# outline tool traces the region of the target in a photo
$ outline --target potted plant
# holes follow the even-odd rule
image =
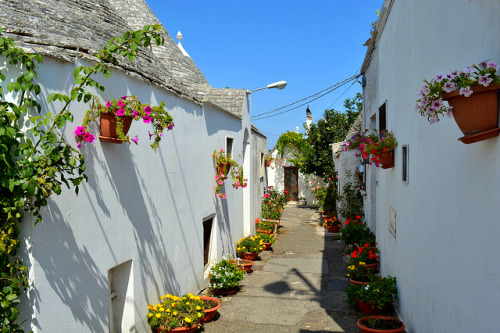
[[[262,239],[258,236],[249,236],[243,238],[236,242],[237,244],[237,250],[238,254],[241,259],[251,260],[253,261],[257,259],[259,253],[263,250]]]
[[[204,317],[201,317],[200,322],[201,324],[207,323],[213,320],[216,315],[218,310],[221,306],[221,303],[217,298],[208,296],[199,296],[204,305]]]
[[[488,139],[497,136],[500,130],[498,126],[498,91],[500,87],[500,78],[498,74],[498,65],[492,61],[482,61],[478,65],[474,64],[460,71],[456,70],[449,74],[439,73],[431,81],[424,80],[424,85],[418,93],[418,97],[415,109],[432,124],[438,122],[445,113],[449,117],[453,116],[458,126],[464,135],[459,140],[466,144]],[[444,103],[445,99],[449,104]]]
[[[363,263],[368,269],[372,269],[373,273],[377,271],[379,256],[376,254],[379,253],[378,248],[369,246],[369,244],[366,244],[361,247],[358,246],[358,249],[353,251],[350,256],[350,261],[351,265],[357,265]]]
[[[264,220],[264,219],[261,221],[260,222],[258,218],[255,220],[256,226],[256,230],[259,234],[260,233],[274,234],[276,230],[277,225],[278,224],[270,220]]]
[[[333,233],[337,233],[340,231],[341,223],[337,218],[338,217],[333,216],[325,219],[324,220],[323,226],[327,228],[328,231]]]
[[[349,265],[348,267],[348,271],[347,275],[349,278],[351,283],[356,284],[358,284],[367,285],[372,278],[373,280],[373,271],[370,267],[369,269],[364,262],[360,262],[357,264]]]
[[[209,284],[210,290],[213,294],[220,295],[228,295],[232,294],[236,292],[240,281],[244,278],[245,272],[239,269],[238,266],[233,263],[228,259],[223,259],[216,264],[210,269],[209,274],[210,283]]]
[[[361,218],[358,214],[355,218],[347,218],[342,229],[341,235],[341,239],[343,240],[345,244],[349,245],[353,245],[360,242],[363,239],[367,229],[365,225],[361,222]]]
[[[375,138],[370,138],[364,146],[364,151],[371,155],[370,161],[374,163],[377,167],[381,165],[383,169],[391,168],[394,167],[394,159],[393,152],[398,143],[395,138],[393,132],[389,131],[380,131],[381,139]]]
[[[345,290],[347,297],[346,302],[357,305],[357,306],[363,313],[370,314],[376,314],[388,311],[389,307],[394,303],[397,298],[397,288],[396,277],[387,276],[389,277],[373,277],[367,285],[355,284],[348,285]]]
[[[401,332],[405,329],[405,325],[402,321],[398,319],[393,317],[381,316],[370,316],[361,318],[357,321],[357,325],[361,330],[362,333],[380,333],[382,332],[387,333],[397,333]]]
[[[229,170],[231,174],[233,182],[232,186],[236,189],[240,187],[246,188],[248,180],[244,178],[243,171],[236,161],[232,159],[230,154],[226,154],[226,153],[222,148],[217,152],[215,149],[212,155],[215,163],[216,173],[215,177],[216,185],[215,189],[216,195],[222,199],[226,199],[226,194],[222,193],[221,189],[225,181],[228,177]]]
[[[149,325],[158,332],[184,332],[188,333],[195,332],[198,326],[200,319],[204,317],[204,305],[199,296],[195,296],[192,294],[185,295],[181,297],[168,294],[160,297],[161,301],[155,305],[148,305],[148,311],[147,320]]]
[[[298,199],[298,204],[302,206],[307,205],[307,199],[304,197],[299,196]]]
[[[235,258],[237,259],[230,259],[229,261],[235,265],[238,266],[239,269],[245,271],[246,273],[250,273],[253,265],[255,263],[251,260],[247,260],[239,258]]]
[[[138,135],[131,139],[127,134],[129,130],[132,120],[138,121],[142,120],[145,123],[149,123],[153,125],[154,129],[153,133],[149,132],[149,138],[155,137],[150,147],[156,151],[163,135],[164,130],[171,130],[174,126],[173,119],[170,114],[166,111],[163,100],[158,107],[140,103],[136,96],[123,96],[122,98],[109,100],[104,105],[94,96],[92,106],[86,113],[82,125],[74,131],[79,148],[82,142],[94,142],[89,138],[88,125],[99,117],[101,126],[101,134],[99,137],[101,141],[113,143],[123,143],[132,141],[138,145]]]
[[[271,246],[275,243],[275,237],[271,234],[266,233],[262,233],[258,232],[257,234],[261,239],[263,241],[262,246],[263,244],[263,250],[270,250]]]

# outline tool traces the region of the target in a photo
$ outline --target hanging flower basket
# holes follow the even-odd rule
[[[459,94],[459,90],[444,94],[443,99],[447,100],[449,105],[453,107],[453,116],[458,126],[465,136],[458,139],[466,144],[485,140],[499,135],[500,129],[498,126],[498,93],[500,85],[496,84],[491,84],[486,87],[482,86],[470,87],[473,92],[468,98]]]
[[[217,172],[219,175],[222,174],[225,176],[227,176],[231,168],[231,162],[219,162],[219,163],[217,166]]]
[[[395,151],[391,151],[389,152],[385,152],[378,154],[378,159],[383,169],[386,169],[394,167],[394,156],[393,152]]]
[[[102,113],[100,116],[100,122],[101,134],[99,137],[100,140],[104,142],[121,144],[125,141],[119,139],[119,135],[117,131],[117,119],[115,113]],[[132,116],[122,116],[123,128],[123,132],[125,136],[126,136],[131,126],[132,120],[135,118]]]

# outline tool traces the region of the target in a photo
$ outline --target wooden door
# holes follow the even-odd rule
[[[298,195],[299,191],[298,186],[298,169],[295,167],[285,167],[285,174],[284,172],[285,178],[284,182],[285,186],[285,191],[288,191],[288,195],[291,200],[296,201],[298,200]]]

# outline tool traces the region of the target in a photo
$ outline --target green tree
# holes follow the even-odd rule
[[[331,144],[337,142],[343,141],[352,125],[362,110],[362,95],[358,92],[355,97],[351,99],[346,99],[344,102],[345,111],[341,112],[331,109],[325,110],[322,118],[315,124],[311,124],[308,129],[305,125],[307,135],[305,140],[306,144],[299,161],[298,166],[301,172],[308,174],[314,174],[320,177],[333,174],[334,166],[332,155]]]

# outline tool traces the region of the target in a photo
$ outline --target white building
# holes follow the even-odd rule
[[[500,235],[499,218],[500,208],[497,204],[500,189],[500,137],[465,145],[457,140],[462,134],[453,119],[447,118],[432,126],[414,110],[418,93],[424,78],[431,79],[439,72],[447,73],[487,59],[500,62],[500,19],[500,1],[439,0],[400,1],[386,0],[362,68],[365,80],[363,128],[387,129],[394,132],[399,144],[395,151],[395,168],[385,169],[368,166],[365,211],[368,224],[376,234],[381,253],[381,274],[397,276],[399,296],[397,311],[406,324],[408,332],[424,333],[433,332],[498,332],[498,314],[497,305],[500,298],[500,268],[497,264],[497,246]]]
[[[234,254],[236,240],[253,232],[255,217],[260,216],[260,198],[266,179],[262,175],[262,157],[266,150],[266,139],[249,121],[248,91],[244,89],[218,89],[211,87],[188,55],[183,53],[168,35],[164,46],[143,51],[133,63],[123,63],[114,68],[110,80],[98,79],[107,87],[105,92],[91,91],[105,100],[126,95],[137,95],[141,102],[156,105],[163,100],[174,119],[175,128],[165,134],[156,154],[148,146],[148,124],[134,122],[130,131],[139,134],[139,146],[117,145],[98,141],[83,147],[87,166],[88,183],[82,185],[78,196],[68,189],[60,197],[52,197],[43,212],[43,222],[34,226],[28,216],[22,226],[22,238],[25,244],[21,258],[29,268],[29,290],[23,302],[19,320],[26,331],[42,332],[150,332],[146,319],[148,304],[157,302],[159,295],[197,292],[207,286],[206,276],[209,265],[225,254]],[[73,86],[73,71],[76,66],[93,64],[95,54],[110,38],[158,21],[144,0],[103,0],[98,3],[89,0],[69,1],[49,1],[0,2],[0,21],[6,35],[28,50],[44,55],[44,63],[40,66],[38,81],[42,88],[43,110],[55,111],[56,107],[43,102],[48,94],[57,92],[67,94]],[[217,199],[214,193],[215,175],[212,151],[221,148],[230,151],[243,168],[249,183],[248,188],[235,190],[228,181],[224,187],[228,200]],[[81,124],[87,105],[75,103],[71,105],[75,126]],[[73,127],[66,127],[64,132],[69,142],[74,142]],[[0,59],[0,67],[5,66],[4,59]]]

